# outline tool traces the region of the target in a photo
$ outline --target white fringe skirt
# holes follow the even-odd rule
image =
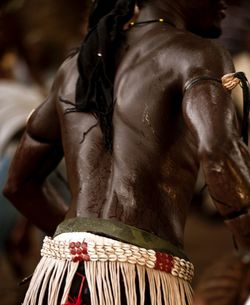
[[[42,257],[34,273],[24,300],[23,305],[43,305],[44,303],[49,305],[80,304],[84,304],[84,300],[80,301],[80,298],[71,303],[70,291],[73,279],[76,274],[79,264],[84,264],[85,275],[90,295],[91,305],[119,305],[123,304],[132,305],[144,305],[146,301],[145,298],[146,280],[149,288],[150,305],[192,305],[192,289],[190,283],[194,273],[194,267],[190,262],[168,254],[142,248],[126,243],[121,242],[108,238],[85,232],[74,232],[72,233],[63,233],[57,236],[53,239],[45,237],[41,253]],[[123,283],[126,301],[121,300],[121,282]]]

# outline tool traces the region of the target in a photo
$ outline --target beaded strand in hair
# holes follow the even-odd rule
[[[114,79],[116,70],[117,51],[122,43],[123,35],[123,26],[132,18],[136,1],[134,0],[117,0],[107,1],[99,0],[94,3],[94,9],[89,19],[90,29],[80,48],[77,62],[78,66],[79,76],[76,87],[76,107],[68,111],[78,111],[89,112],[96,116],[100,124],[103,135],[106,148],[111,151],[112,147],[113,132],[112,119],[114,103],[113,90]]]

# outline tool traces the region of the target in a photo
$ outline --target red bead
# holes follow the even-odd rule
[[[82,243],[78,242],[74,245],[78,248],[82,245],[80,244]]]
[[[78,260],[79,262],[83,261],[83,257],[82,256],[78,256]]]
[[[78,248],[76,252],[76,253],[80,255],[81,253],[82,255],[82,250]]]
[[[171,263],[171,259],[167,258],[166,258],[165,262],[166,264],[170,264]]]
[[[87,254],[87,244],[86,243],[82,243],[82,252],[85,254]]]
[[[164,271],[168,273],[170,273],[172,269],[170,266],[165,266],[165,270]]]
[[[162,257],[157,257],[157,262],[160,262],[158,263],[162,262]]]
[[[156,252],[156,258],[155,267],[153,267],[157,270],[166,271],[164,272],[170,273],[172,269],[174,260],[173,261],[173,256],[171,255],[159,252]]]
[[[162,263],[158,263],[155,267],[155,269],[160,270],[164,269],[163,268],[163,264]]]
[[[74,263],[75,262],[79,262],[83,261],[83,258],[80,256],[76,256],[72,259]]]
[[[70,247],[71,248],[75,248],[75,243],[74,242],[70,242],[69,248]]]
[[[83,253],[82,257],[84,261],[90,261],[90,259],[89,255],[84,255]]]
[[[71,260],[74,262],[78,262],[78,256],[76,256]]]
[[[78,252],[75,251],[77,250],[71,249],[70,253],[72,254],[70,255],[74,255]]]

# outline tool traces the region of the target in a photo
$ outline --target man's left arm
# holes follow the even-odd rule
[[[56,108],[56,102],[61,76],[60,72],[55,81],[50,94],[46,101],[35,110],[28,121],[26,129],[18,147],[11,165],[7,182],[4,189],[4,194],[22,214],[28,218],[32,222],[48,234],[53,234],[58,224],[63,220],[68,209],[67,205],[63,201],[59,196],[55,196],[55,192],[51,190],[46,178],[56,167],[62,158],[63,154],[60,125],[59,119]]]

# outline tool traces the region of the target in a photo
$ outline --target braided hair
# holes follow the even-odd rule
[[[136,0],[96,0],[93,5],[92,12],[89,18],[89,31],[80,47],[77,62],[79,74],[76,86],[75,107],[72,111],[87,112],[92,113],[98,120],[103,134],[105,146],[108,150],[112,151],[113,130],[112,121],[113,109],[114,105],[113,88],[116,69],[117,52],[122,41],[123,37],[123,26],[132,18]]]

